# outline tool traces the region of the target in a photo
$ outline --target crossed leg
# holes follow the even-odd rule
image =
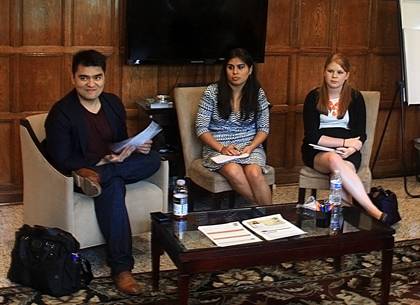
[[[368,196],[359,177],[358,176],[352,163],[344,160],[337,154],[333,152],[326,152],[324,153],[319,153],[315,156],[314,163],[314,167],[317,171],[328,174],[335,170],[339,170],[342,178],[343,188],[350,197],[344,199],[351,202],[351,197],[355,198],[358,203],[373,217],[377,219],[381,218],[382,213],[372,202]]]
[[[261,167],[255,164],[246,165],[242,165],[234,163],[227,163],[219,171],[229,182],[233,189],[237,192],[249,202],[259,204],[257,205],[271,204],[272,200],[271,191],[265,180]]]

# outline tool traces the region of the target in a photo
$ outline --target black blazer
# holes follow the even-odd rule
[[[86,123],[84,119],[83,110],[82,106],[79,101],[75,88],[64,97],[53,105],[48,115],[45,123],[46,137],[45,147],[48,158],[55,167],[64,174],[69,174],[72,170],[76,170],[83,167],[90,167],[95,165],[99,160],[93,162],[89,162],[86,157],[87,142]],[[113,142],[121,141],[127,138],[126,115],[124,106],[119,97],[113,94],[104,92],[99,96],[102,108],[113,132]]]
[[[320,138],[323,134],[319,128],[320,124],[320,113],[316,108],[318,96],[318,88],[309,92],[305,100],[303,111],[304,127],[304,144],[317,144]],[[359,91],[352,89],[352,94],[351,92],[352,100],[348,108],[349,116],[349,126],[352,137],[360,137],[360,141],[364,143],[367,137],[366,132],[366,109],[364,100],[362,95]]]

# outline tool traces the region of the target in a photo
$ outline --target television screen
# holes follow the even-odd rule
[[[175,64],[198,63],[217,63],[223,60],[223,56],[232,48],[241,47],[247,49],[258,63],[264,60],[268,0],[127,0],[126,11],[126,22],[127,44],[126,55],[128,64]]]

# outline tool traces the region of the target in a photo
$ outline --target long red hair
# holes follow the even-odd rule
[[[338,113],[337,117],[341,119],[343,117],[347,110],[351,101],[351,88],[346,79],[343,85],[342,89],[340,93],[338,109]],[[324,78],[322,85],[319,89],[319,92],[317,104],[317,110],[322,113],[326,115],[328,114],[328,107],[329,99],[328,88]],[[350,72],[350,64],[348,58],[342,54],[338,53],[334,53],[329,56],[326,60],[324,67],[324,73],[327,68],[329,64],[334,62],[339,65],[346,73]]]

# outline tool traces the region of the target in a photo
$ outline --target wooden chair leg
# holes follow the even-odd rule
[[[298,197],[298,202],[299,204],[303,204],[305,199],[306,191],[306,189],[304,188],[299,188]]]

